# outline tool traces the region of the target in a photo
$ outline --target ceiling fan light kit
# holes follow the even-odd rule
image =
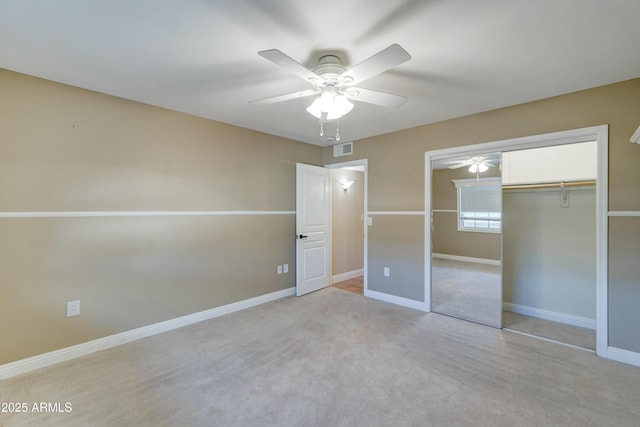
[[[483,162],[477,162],[473,164],[469,167],[468,171],[472,173],[482,173],[487,171],[488,170],[488,166]]]
[[[316,98],[310,106],[306,109],[308,113],[317,118],[321,119],[323,113],[326,113],[326,120],[332,120],[337,119],[349,113],[354,107],[353,103],[349,102],[344,95],[338,93],[335,87],[327,87],[322,91],[321,95]]]
[[[407,99],[401,96],[372,90],[352,87],[359,83],[411,59],[410,55],[398,44],[393,44],[350,69],[343,66],[339,57],[332,54],[325,55],[319,58],[317,67],[310,70],[282,52],[276,49],[271,49],[258,52],[260,56],[298,76],[313,86],[313,90],[299,91],[293,93],[251,101],[252,103],[268,104],[315,95],[319,95],[306,110],[310,114],[319,119],[320,127],[320,136],[324,135],[323,121],[339,120],[353,109],[354,105],[350,100],[368,103],[389,108],[399,108]],[[339,128],[337,124],[335,141],[340,140]]]

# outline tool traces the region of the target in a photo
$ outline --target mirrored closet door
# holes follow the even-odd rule
[[[500,164],[502,156],[498,153],[434,160],[432,166],[432,293],[431,297],[432,311],[498,328],[502,325],[501,223],[502,219],[502,196]]]

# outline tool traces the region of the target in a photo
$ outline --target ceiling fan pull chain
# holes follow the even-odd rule
[[[322,117],[319,118],[320,130],[320,136],[324,136],[324,130],[323,126]]]
[[[337,118],[336,121],[336,134],[335,139],[336,141],[340,141],[339,124],[339,118]]]

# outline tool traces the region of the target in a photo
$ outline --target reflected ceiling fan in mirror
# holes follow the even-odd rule
[[[279,50],[271,49],[258,52],[259,55],[308,82],[313,88],[307,90],[250,101],[259,104],[270,104],[317,95],[315,99],[306,110],[320,121],[320,136],[324,135],[324,122],[333,120],[337,121],[352,110],[355,105],[350,101],[358,101],[389,108],[398,108],[406,101],[406,97],[378,91],[356,87],[360,83],[411,59],[411,55],[398,44],[393,44],[360,63],[349,69],[344,66],[338,56],[333,54],[327,54],[320,57],[317,66],[310,70]],[[339,122],[336,126],[336,141],[340,141]]]
[[[468,167],[468,172],[476,174],[476,180],[479,180],[479,174],[487,171],[491,167],[496,167],[500,159],[494,159],[493,156],[476,156],[466,159],[460,160],[448,167],[450,169],[456,169],[466,167]]]

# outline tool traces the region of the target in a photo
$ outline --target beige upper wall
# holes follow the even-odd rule
[[[368,159],[369,169],[369,210],[424,210],[424,152],[433,150],[586,127],[596,125],[609,124],[609,206],[611,210],[640,210],[640,169],[636,166],[640,158],[640,145],[629,143],[629,139],[640,124],[640,78],[619,83],[482,113],[422,126],[354,142],[354,155],[339,160]],[[334,163],[331,148],[324,148],[324,164]],[[348,115],[340,125],[348,126]]]
[[[295,168],[290,167],[297,160],[313,164],[321,163],[318,147],[200,118],[7,71],[0,69],[0,141],[0,211],[99,210],[175,210],[177,206],[184,210],[295,210]]]

